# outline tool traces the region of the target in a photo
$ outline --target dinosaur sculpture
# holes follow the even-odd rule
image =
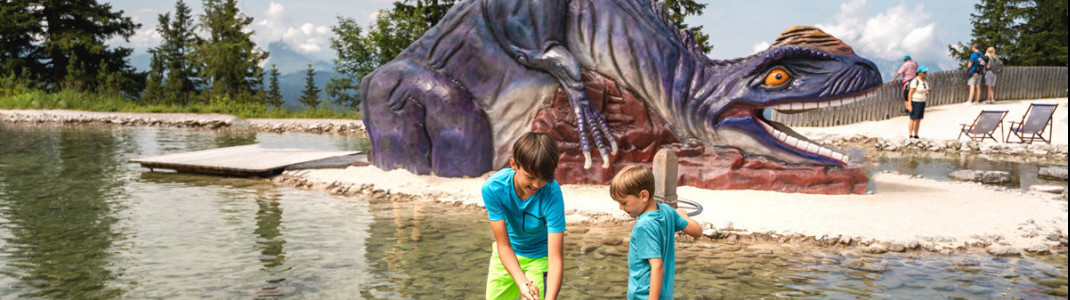
[[[673,148],[681,158],[681,183],[710,188],[746,188],[818,193],[864,193],[866,180],[860,169],[846,167],[846,154],[811,142],[783,125],[763,119],[763,109],[795,112],[850,103],[877,89],[882,80],[873,63],[854,54],[851,47],[813,27],[795,26],[785,31],[768,50],[748,57],[724,61],[708,59],[697,47],[689,32],[678,29],[667,18],[661,4],[648,0],[471,0],[456,4],[437,25],[392,61],[364,77],[360,91],[363,116],[372,144],[370,162],[383,169],[403,168],[416,173],[450,177],[477,176],[506,165],[514,139],[529,130],[549,132],[558,139],[563,156],[556,176],[559,182],[607,182],[615,170],[628,163],[649,163],[658,148]],[[592,166],[591,151],[598,151],[602,164]]]

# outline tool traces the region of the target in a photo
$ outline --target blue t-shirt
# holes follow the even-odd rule
[[[968,74],[973,74],[975,70],[975,69],[979,67],[979,61],[981,54],[980,52],[975,52],[971,54],[970,59],[969,61],[972,63],[971,66],[968,71]]]
[[[649,295],[651,267],[648,260],[652,258],[662,258],[664,272],[660,299],[673,299],[673,287],[675,267],[675,232],[682,230],[688,225],[688,221],[682,217],[672,208],[668,204],[658,203],[658,210],[647,212],[639,216],[631,234],[628,258],[629,275],[627,295],[628,299],[647,299]]]
[[[548,232],[560,233],[565,231],[564,209],[563,200],[559,184],[554,180],[546,184],[533,195],[524,201],[519,198],[514,187],[514,175],[516,171],[510,168],[505,168],[491,175],[484,183],[482,189],[483,200],[487,210],[488,216],[491,221],[506,220],[509,237],[514,252],[518,255],[530,258],[546,257],[548,253]]]

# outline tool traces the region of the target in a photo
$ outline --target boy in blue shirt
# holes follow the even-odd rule
[[[487,179],[482,188],[482,195],[495,240],[490,261],[486,291],[486,299],[556,299],[561,286],[563,266],[563,233],[565,228],[563,199],[559,184],[553,179],[559,156],[556,143],[548,134],[529,132],[520,137],[514,144],[508,168],[496,172]]]
[[[639,165],[630,165],[618,172],[614,177],[610,185],[610,195],[619,204],[621,209],[637,220],[631,235],[628,258],[629,273],[627,299],[673,299],[673,287],[675,267],[675,231],[681,231],[696,238],[702,235],[701,226],[695,221],[688,217],[685,211],[681,209],[673,210],[669,205],[656,202],[652,197],[655,187],[655,180],[652,172],[646,167]]]

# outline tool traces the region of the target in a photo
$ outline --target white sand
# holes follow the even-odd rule
[[[1052,144],[1059,144],[1066,145],[1068,141],[1067,121],[1068,113],[1067,105],[1068,98],[1044,99],[1016,101],[1000,101],[994,104],[969,105],[961,104],[944,105],[926,108],[924,117],[919,127],[919,136],[926,139],[947,140],[956,139],[963,123],[969,124],[973,122],[982,110],[1008,110],[1003,129],[1005,133],[1009,131],[1010,121],[1020,121],[1031,103],[1059,104],[1053,118]],[[909,117],[904,115],[887,120],[865,122],[833,127],[796,127],[792,129],[805,136],[819,133],[846,136],[859,135],[889,139],[898,139],[907,138],[907,132]],[[962,140],[967,140],[964,136]]]
[[[694,218],[698,221],[717,225],[730,221],[736,230],[754,233],[800,234],[807,236],[844,236],[881,242],[942,241],[942,248],[956,248],[967,242],[986,240],[993,243],[996,235],[1002,237],[1002,243],[1017,247],[1025,247],[1043,244],[1047,233],[1067,232],[1067,202],[1014,191],[998,191],[975,184],[934,181],[890,174],[876,175],[877,193],[873,195],[813,195],[744,190],[730,191],[714,191],[682,186],[678,192],[681,198],[696,200],[704,207],[704,212]],[[417,196],[430,196],[441,201],[454,201],[481,206],[480,189],[485,177],[454,179],[415,175],[403,170],[384,171],[373,167],[351,167],[346,169],[308,170],[288,173],[314,182],[356,185],[372,184],[377,189]],[[587,220],[592,216],[607,214],[615,218],[628,218],[609,197],[607,186],[582,184],[562,186],[569,221]],[[1039,235],[1029,238],[1021,236],[1035,230]]]

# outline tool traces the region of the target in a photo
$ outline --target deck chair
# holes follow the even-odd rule
[[[1031,143],[1036,140],[1040,140],[1050,144],[1052,138],[1053,124],[1052,119],[1058,104],[1044,104],[1032,103],[1023,116],[1022,121],[1010,121],[1009,135],[1008,133],[1004,141],[1008,143],[1012,136],[1017,136],[1020,143]],[[1045,131],[1049,134],[1047,140],[1042,136]]]
[[[977,141],[982,141],[987,138],[990,138],[997,143],[1004,138],[1003,127],[1002,125],[1004,117],[1007,115],[1008,111],[1004,110],[983,110],[975,119],[972,124],[963,124],[957,139],[961,138],[964,134],[972,140]],[[993,134],[998,126],[1002,138],[998,141]]]

